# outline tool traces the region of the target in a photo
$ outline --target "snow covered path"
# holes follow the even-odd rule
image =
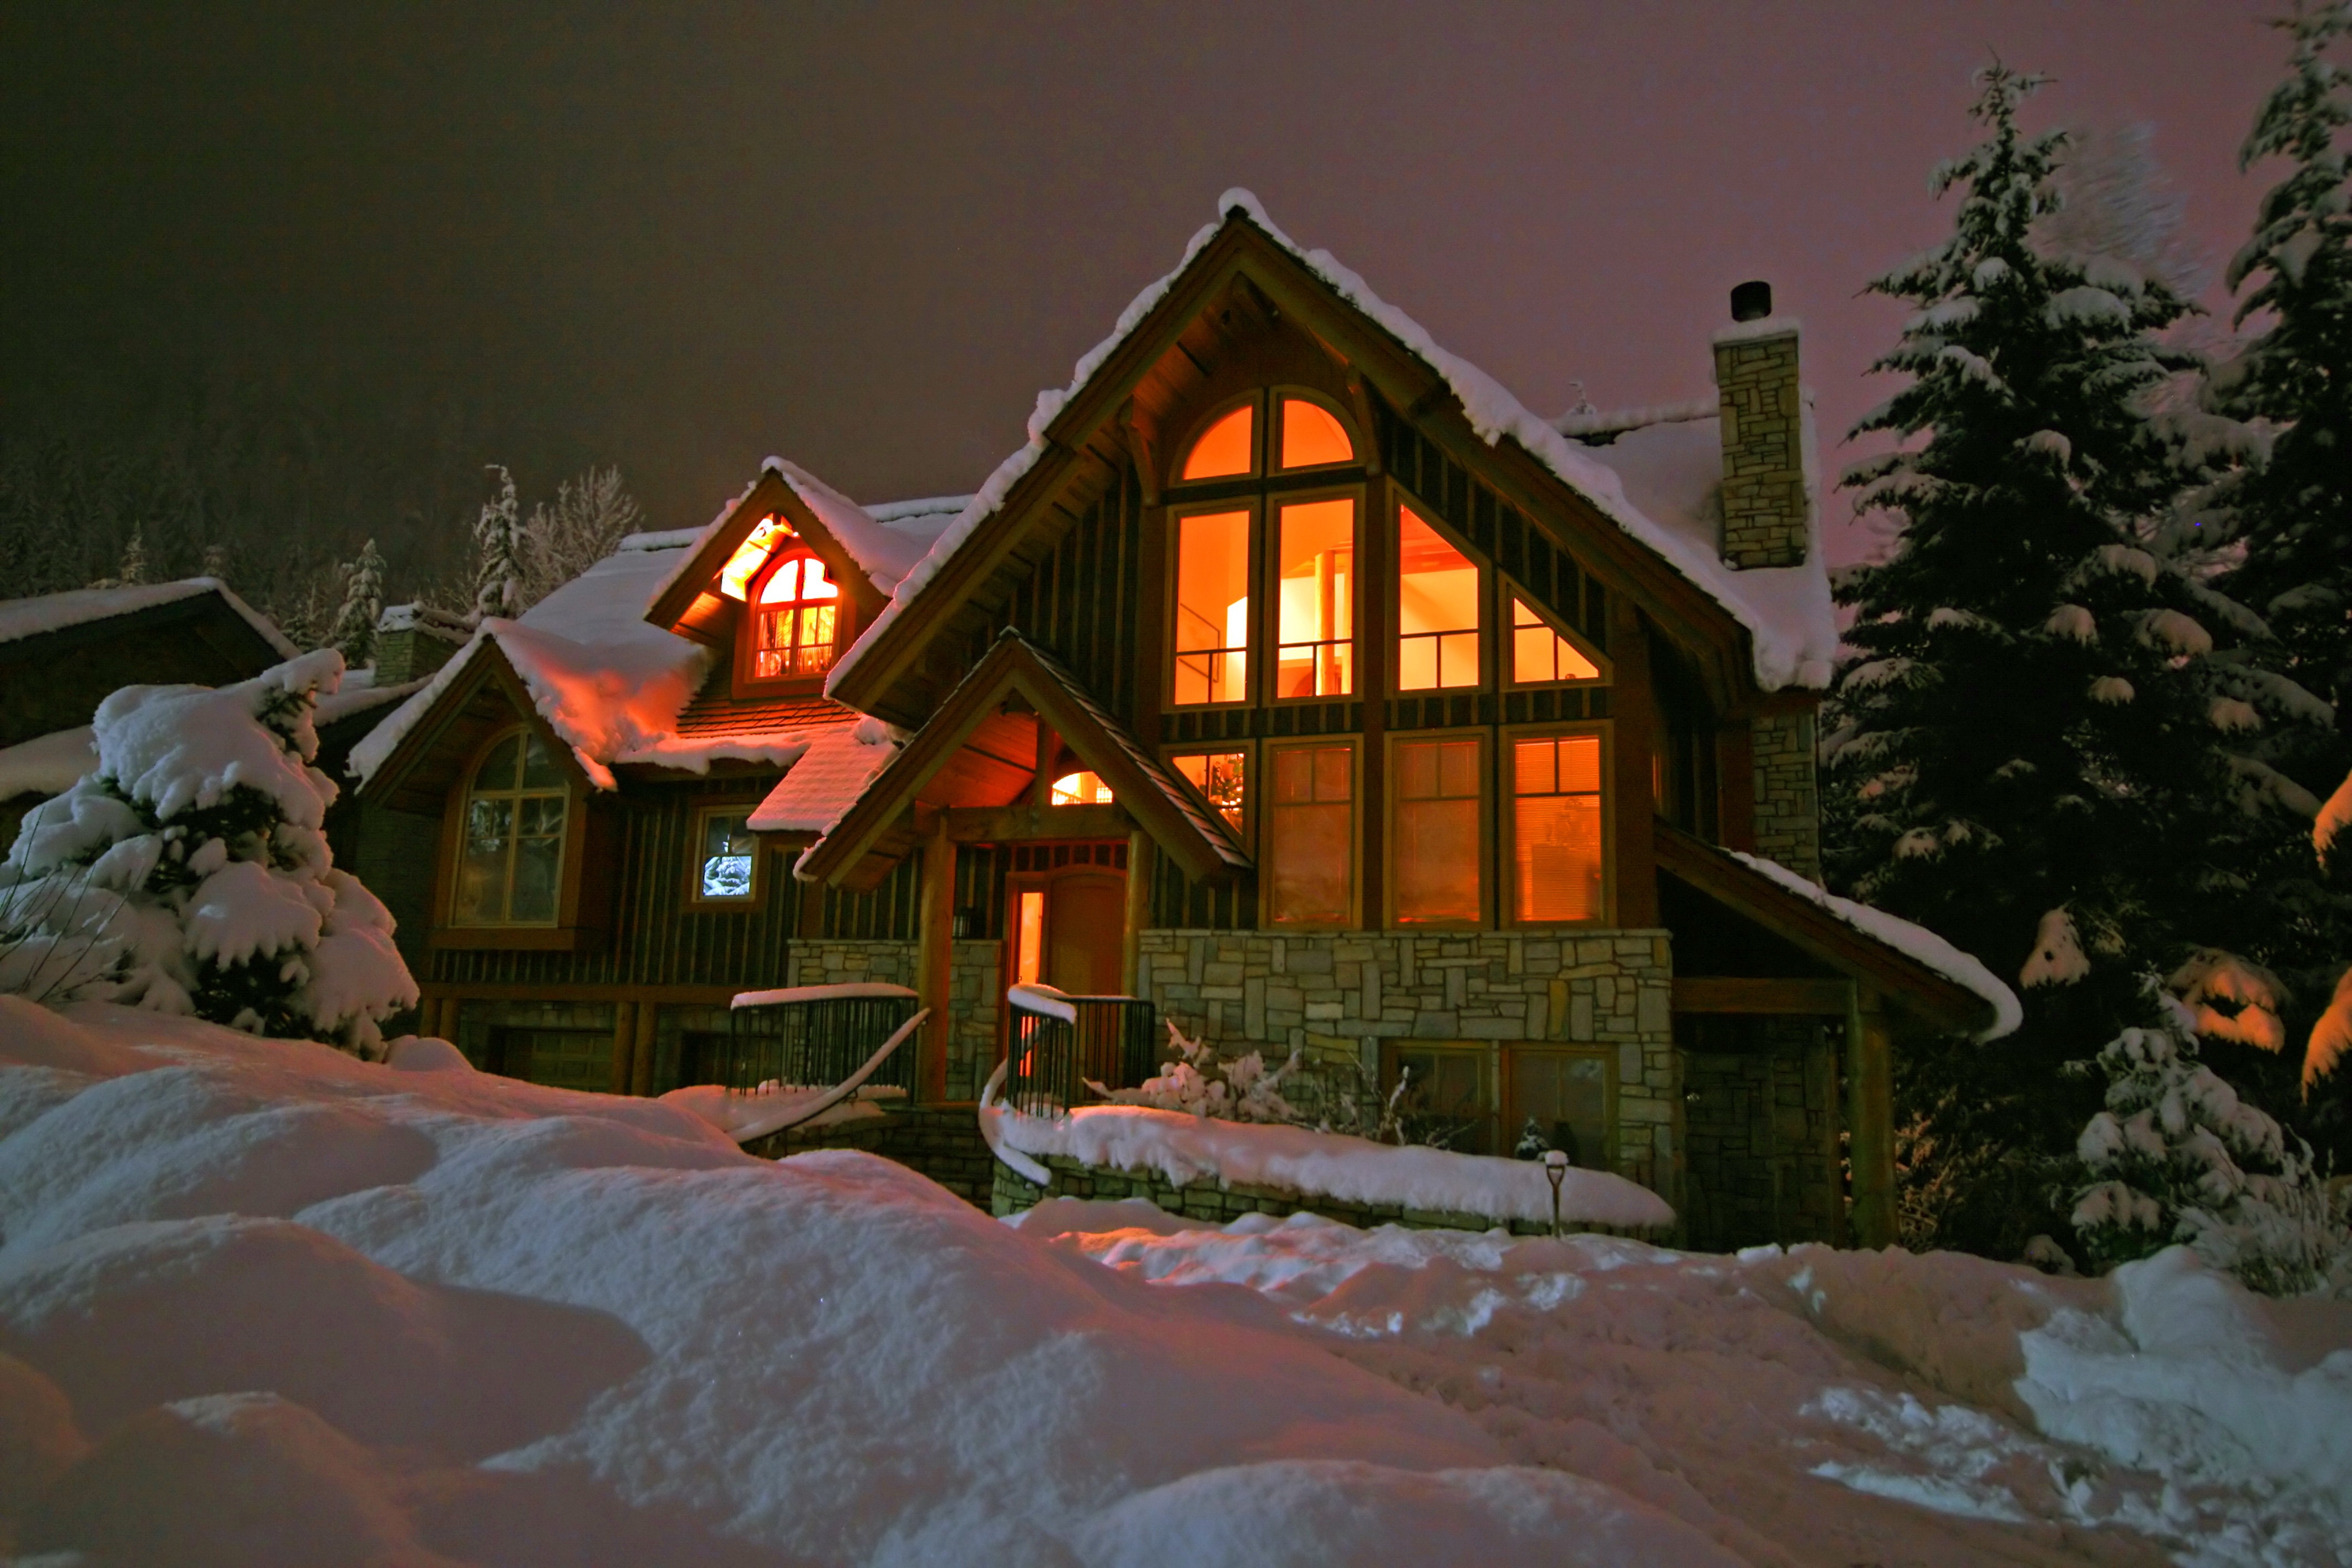
[[[1049,1204],[1017,1228],[989,1220],[901,1167],[845,1152],[764,1163],[675,1107],[538,1089],[448,1066],[408,1072],[174,1019],[93,1005],[58,1016],[0,996],[0,1552],[81,1552],[68,1562],[498,1563],[1860,1563],[2341,1562],[2352,1473],[2352,1309],[2264,1305],[2168,1258],[2114,1285],[2057,1281],[1969,1259],[1802,1252],[1736,1260],[1680,1256],[1626,1243],[1355,1231],[1315,1220],[1190,1230],[1154,1211]]]

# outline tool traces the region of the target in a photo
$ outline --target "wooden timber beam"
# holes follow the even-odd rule
[[[1021,805],[999,807],[952,807],[941,813],[948,838],[957,843],[992,843],[1054,840],[1124,838],[1136,829],[1135,820],[1118,805]]]
[[[1853,983],[1839,977],[1811,977],[1676,976],[1673,983],[1672,1009],[1675,1013],[1820,1016],[1844,1019],[1852,1007]]]

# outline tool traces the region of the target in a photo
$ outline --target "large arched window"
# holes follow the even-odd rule
[[[835,661],[840,629],[840,589],[820,559],[803,546],[786,551],[758,584],[750,677],[756,680],[787,679],[824,674]]]
[[[535,732],[520,729],[503,737],[492,747],[470,780],[464,813],[464,837],[458,861],[451,914],[453,923],[462,925],[553,925],[557,918],[569,790],[556,760]]]

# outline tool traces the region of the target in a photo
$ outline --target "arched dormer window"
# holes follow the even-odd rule
[[[1179,468],[1178,483],[1251,477],[1265,470],[1279,474],[1353,464],[1357,459],[1356,443],[1341,416],[1318,399],[1293,391],[1277,389],[1270,395],[1255,394],[1212,416],[1196,435]],[[1270,439],[1261,444],[1257,436],[1266,405],[1272,408]]]
[[[822,677],[837,658],[843,628],[841,586],[832,579],[823,561],[803,544],[783,549],[753,585],[747,679],[761,682]]]
[[[570,791],[560,764],[535,731],[518,728],[495,742],[469,779],[450,915],[452,924],[470,926],[553,926],[557,921]]]

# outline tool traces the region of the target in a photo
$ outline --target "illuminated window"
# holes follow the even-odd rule
[[[1279,621],[1276,662],[1277,695],[1289,698],[1348,695],[1352,689],[1352,609],[1355,501],[1342,499],[1295,503],[1280,507],[1278,532]]]
[[[1063,775],[1052,782],[1050,800],[1053,805],[1109,805],[1115,802],[1115,793],[1092,771],[1080,771]]]
[[[721,594],[738,600],[747,599],[750,581],[757,575],[779,541],[794,537],[793,529],[780,519],[772,516],[759,522],[720,571]]]
[[[1413,690],[1479,685],[1479,569],[1411,508],[1400,508],[1398,531],[1399,689]]]
[[[1352,919],[1354,884],[1353,748],[1351,744],[1287,746],[1272,752],[1274,781],[1265,855],[1271,920],[1277,924],[1346,924]]]
[[[1524,599],[1512,595],[1512,681],[1520,684],[1592,680],[1602,678],[1597,665],[1540,616]]]
[[[1350,462],[1356,458],[1352,444],[1342,424],[1330,413],[1315,403],[1297,398],[1281,399],[1281,468],[1290,468]]]
[[[1022,889],[1017,895],[1015,927],[1015,982],[1024,984],[1035,984],[1041,981],[1045,896],[1042,889]]]
[[[839,626],[839,587],[829,578],[823,562],[803,551],[786,557],[767,577],[760,589],[751,672],[755,680],[820,675],[834,664]]]
[[[748,811],[740,805],[706,810],[698,819],[695,900],[704,902],[747,902],[757,895],[758,839],[748,826]]]
[[[1217,420],[1199,437],[1186,459],[1181,476],[1184,480],[1249,475],[1254,469],[1254,405],[1244,405]]]
[[[1238,751],[1179,755],[1170,759],[1179,773],[1194,786],[1239,838],[1244,831],[1246,781],[1246,754]]]
[[[1402,923],[1476,923],[1482,916],[1481,742],[1475,738],[1398,742],[1393,752],[1391,864],[1395,918]]]
[[[1173,700],[1179,705],[1237,701],[1245,700],[1249,636],[1250,513],[1244,510],[1183,517],[1178,523]]]
[[[499,742],[478,768],[469,786],[452,910],[453,922],[465,925],[551,925],[556,920],[568,791],[556,761],[535,733],[519,731]]]
[[[1588,734],[1517,740],[1513,743],[1513,849],[1515,863],[1515,913],[1519,921],[1593,921],[1603,916],[1602,747],[1599,735]]]

